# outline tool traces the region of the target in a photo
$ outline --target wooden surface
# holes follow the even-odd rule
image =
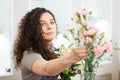
[[[112,80],[112,75],[110,74],[106,74],[104,75],[100,75],[96,77],[96,80]]]

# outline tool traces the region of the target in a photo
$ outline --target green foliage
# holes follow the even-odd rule
[[[72,67],[67,68],[62,72],[60,74],[60,80],[71,80],[71,77],[74,77],[77,73],[78,68],[80,64],[75,63],[70,66]]]
[[[69,67],[65,68],[64,71],[59,74],[60,76],[60,80],[71,80],[71,77],[75,76],[77,73],[78,67],[79,69],[80,64],[76,63],[73,64]],[[57,49],[58,52],[60,56],[62,56],[67,53],[68,49],[69,48],[66,48],[63,44],[58,48],[60,49]]]

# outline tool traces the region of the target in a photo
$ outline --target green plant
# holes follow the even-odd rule
[[[60,76],[59,80],[71,80],[71,77],[74,77],[77,73],[78,69],[80,65],[79,63],[75,63],[73,64],[69,65],[71,66],[66,67],[64,71],[59,74]],[[67,48],[63,45],[61,45],[57,50],[56,48],[56,52],[59,53],[60,56],[63,56],[66,52],[67,54],[68,49],[69,48]]]

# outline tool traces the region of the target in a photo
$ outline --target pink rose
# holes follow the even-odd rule
[[[79,35],[80,39],[84,40],[84,36],[83,33],[80,33]]]
[[[112,51],[112,45],[110,41],[111,40],[106,40],[104,46],[105,50],[106,48],[107,53],[112,53],[113,49]]]
[[[100,36],[100,32],[97,32],[96,34],[96,38],[98,38],[99,40]]]
[[[89,13],[90,12],[85,9],[82,9],[78,12],[82,15],[88,15]]]
[[[101,29],[97,29],[99,28],[95,26],[90,24],[87,24],[87,28],[90,30],[95,30],[93,31],[99,32],[100,30]]]
[[[96,55],[101,56],[103,54],[104,48],[102,46],[95,44],[93,46],[93,51]]]
[[[87,37],[86,38],[85,43],[89,43],[93,40],[91,38]]]
[[[95,34],[97,32],[95,30],[91,29],[88,31],[87,30],[87,35],[90,35],[91,36]]]

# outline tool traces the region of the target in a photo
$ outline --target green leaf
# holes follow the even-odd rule
[[[60,73],[60,80],[71,80],[71,77],[76,75],[77,73],[78,67],[81,65],[79,64],[76,63],[72,64],[70,68],[66,68],[63,72]]]
[[[71,40],[65,35],[62,36],[68,40]]]
[[[88,19],[87,18],[87,16],[85,15],[83,15],[84,20]]]

